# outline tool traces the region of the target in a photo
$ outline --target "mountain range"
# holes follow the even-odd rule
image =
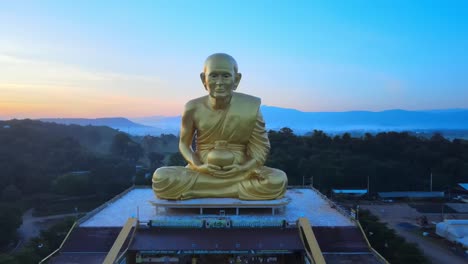
[[[284,127],[288,127],[298,134],[304,134],[315,129],[331,133],[336,133],[348,131],[367,131],[371,132],[388,131],[440,130],[468,130],[468,109],[453,109],[418,111],[396,110],[389,110],[377,112],[365,111],[331,112],[304,112],[294,109],[290,109],[271,106],[261,106],[261,110],[267,125],[267,129],[279,130]],[[166,116],[150,116],[152,117],[131,118],[130,120],[125,118],[70,119],[64,118],[52,119],[54,118],[40,119],[42,121],[69,124],[108,126],[131,134],[140,135],[178,134],[181,120],[181,116],[164,117]]]

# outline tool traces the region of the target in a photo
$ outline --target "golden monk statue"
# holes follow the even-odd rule
[[[260,111],[260,99],[249,95],[234,92],[239,84],[241,78],[236,61],[230,55],[219,53],[210,56],[205,60],[204,70],[200,75],[203,84],[209,95],[191,100],[186,104],[182,119],[179,147],[181,153],[188,163],[187,167],[162,167],[156,170],[153,176],[153,189],[157,197],[165,199],[186,199],[211,197],[228,198],[237,198],[245,200],[267,200],[281,198],[285,194],[287,183],[287,177],[283,171],[263,166],[270,148],[264,121]],[[194,137],[196,144],[196,151],[191,147]]]

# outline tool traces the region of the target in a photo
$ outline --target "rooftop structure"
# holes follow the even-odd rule
[[[173,210],[162,205],[166,200],[156,198],[150,188],[135,188],[122,195],[117,199],[106,204],[106,206],[89,215],[80,225],[80,227],[122,227],[129,217],[137,217],[140,222],[148,222],[151,220],[169,220],[173,222],[188,220],[204,219],[207,217],[216,217],[220,215],[219,210],[202,215],[199,214],[199,208],[205,208],[217,201],[221,201],[226,204],[229,203],[242,208],[247,207],[251,204],[260,203],[256,201],[242,201],[237,199],[227,198],[222,199],[206,198],[193,199],[184,201],[174,201],[171,203],[174,208],[176,205],[189,207],[193,205],[198,209],[194,210]],[[291,201],[286,206],[282,205],[282,200],[279,200],[281,205],[278,205],[278,200],[262,201],[258,208],[265,208],[268,210],[255,210],[255,211],[244,209],[246,212],[241,209],[240,214],[236,215],[234,211],[230,215],[228,211],[229,219],[234,222],[239,221],[256,221],[260,220],[264,221],[283,220],[294,223],[301,217],[306,217],[310,222],[312,226],[354,226],[354,224],[350,219],[331,207],[327,201],[320,197],[317,193],[310,189],[289,189],[285,198]],[[271,209],[272,206],[282,207],[278,209],[283,211],[272,216]],[[159,204],[158,208],[155,207],[154,203]],[[217,208],[226,208],[219,205]]]
[[[468,204],[466,203],[445,203],[445,205],[449,207],[455,211],[457,213],[468,213]]]
[[[468,183],[458,183],[459,186],[463,188],[463,189],[468,191]]]
[[[366,194],[367,194],[367,189],[332,189],[333,194],[347,195],[358,196],[362,196]]]
[[[148,188],[132,188],[103,205],[79,220],[57,253],[53,255],[48,263],[103,263],[112,253],[120,260],[130,263],[191,263],[194,259],[199,263],[228,263],[238,261],[245,263],[262,263],[268,259],[269,263],[304,263],[308,253],[318,249],[313,257],[316,263],[325,263],[316,260],[321,257],[328,263],[382,263],[386,262],[369,245],[358,224],[348,216],[336,210],[329,200],[314,189],[289,189],[284,199],[269,201],[242,201],[235,199],[214,199],[203,198],[184,201],[168,201],[155,198],[152,190]]]
[[[444,237],[448,240],[461,245],[466,249],[468,249],[468,220],[444,220],[443,222],[437,223],[436,228],[436,233],[440,236]]]
[[[443,198],[444,196],[444,192],[424,192],[412,191],[408,191],[406,192],[379,192],[378,195],[382,198],[386,199],[387,198]]]

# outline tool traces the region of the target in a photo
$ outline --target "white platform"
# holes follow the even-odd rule
[[[210,215],[206,214],[200,215],[198,210],[176,210],[160,207],[157,211],[153,203],[162,202],[155,197],[151,188],[135,188],[89,217],[90,218],[79,225],[83,227],[102,227],[123,226],[126,221],[129,217],[138,217],[141,222],[146,222],[151,220],[180,221],[192,219],[205,219],[208,217],[219,217],[218,213]],[[307,217],[313,226],[353,226],[354,224],[350,219],[340,213],[329,205],[321,196],[311,189],[289,189],[286,194],[284,200],[266,201],[260,203],[264,205],[270,203],[270,207],[279,205],[278,201],[289,201],[289,203],[273,215],[269,211],[266,213],[261,211],[249,210],[249,212],[238,214],[240,215],[225,213],[233,221],[277,221],[284,220],[291,223],[296,222],[299,217]],[[219,199],[212,198],[177,201],[184,206],[200,204],[200,200],[206,204],[214,204],[219,203]],[[244,201],[236,199],[232,199],[231,203],[245,204],[250,203],[259,203],[254,201]]]
[[[272,214],[275,215],[275,211],[279,209],[283,209],[290,203],[291,199],[288,197],[284,197],[280,199],[273,200],[251,201],[242,200],[231,198],[219,198],[215,199],[211,198],[202,198],[186,200],[170,200],[160,199],[156,197],[154,201],[150,201],[156,207],[156,214],[159,214],[159,209],[172,209],[176,208],[191,209],[195,209],[199,210],[201,216],[204,214],[204,209],[208,209],[212,208],[219,209],[235,209],[235,214],[239,216],[241,209],[270,209]]]

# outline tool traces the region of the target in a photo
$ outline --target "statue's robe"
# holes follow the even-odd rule
[[[153,189],[158,198],[171,199],[187,199],[209,197],[228,197],[246,200],[269,200],[283,197],[286,190],[287,182],[286,174],[280,170],[263,166],[270,147],[270,145],[265,128],[265,123],[259,109],[260,105],[260,99],[252,96],[234,92],[229,107],[217,116],[217,120],[213,120],[209,122],[196,124],[196,151],[202,162],[206,163],[208,153],[214,148],[215,141],[224,140],[228,142],[227,148],[234,154],[234,164],[242,164],[252,158],[256,160],[258,166],[253,170],[230,177],[217,177],[213,175],[201,173],[192,169],[189,164],[185,167],[174,166],[170,167],[164,167],[157,169],[153,176]]]

